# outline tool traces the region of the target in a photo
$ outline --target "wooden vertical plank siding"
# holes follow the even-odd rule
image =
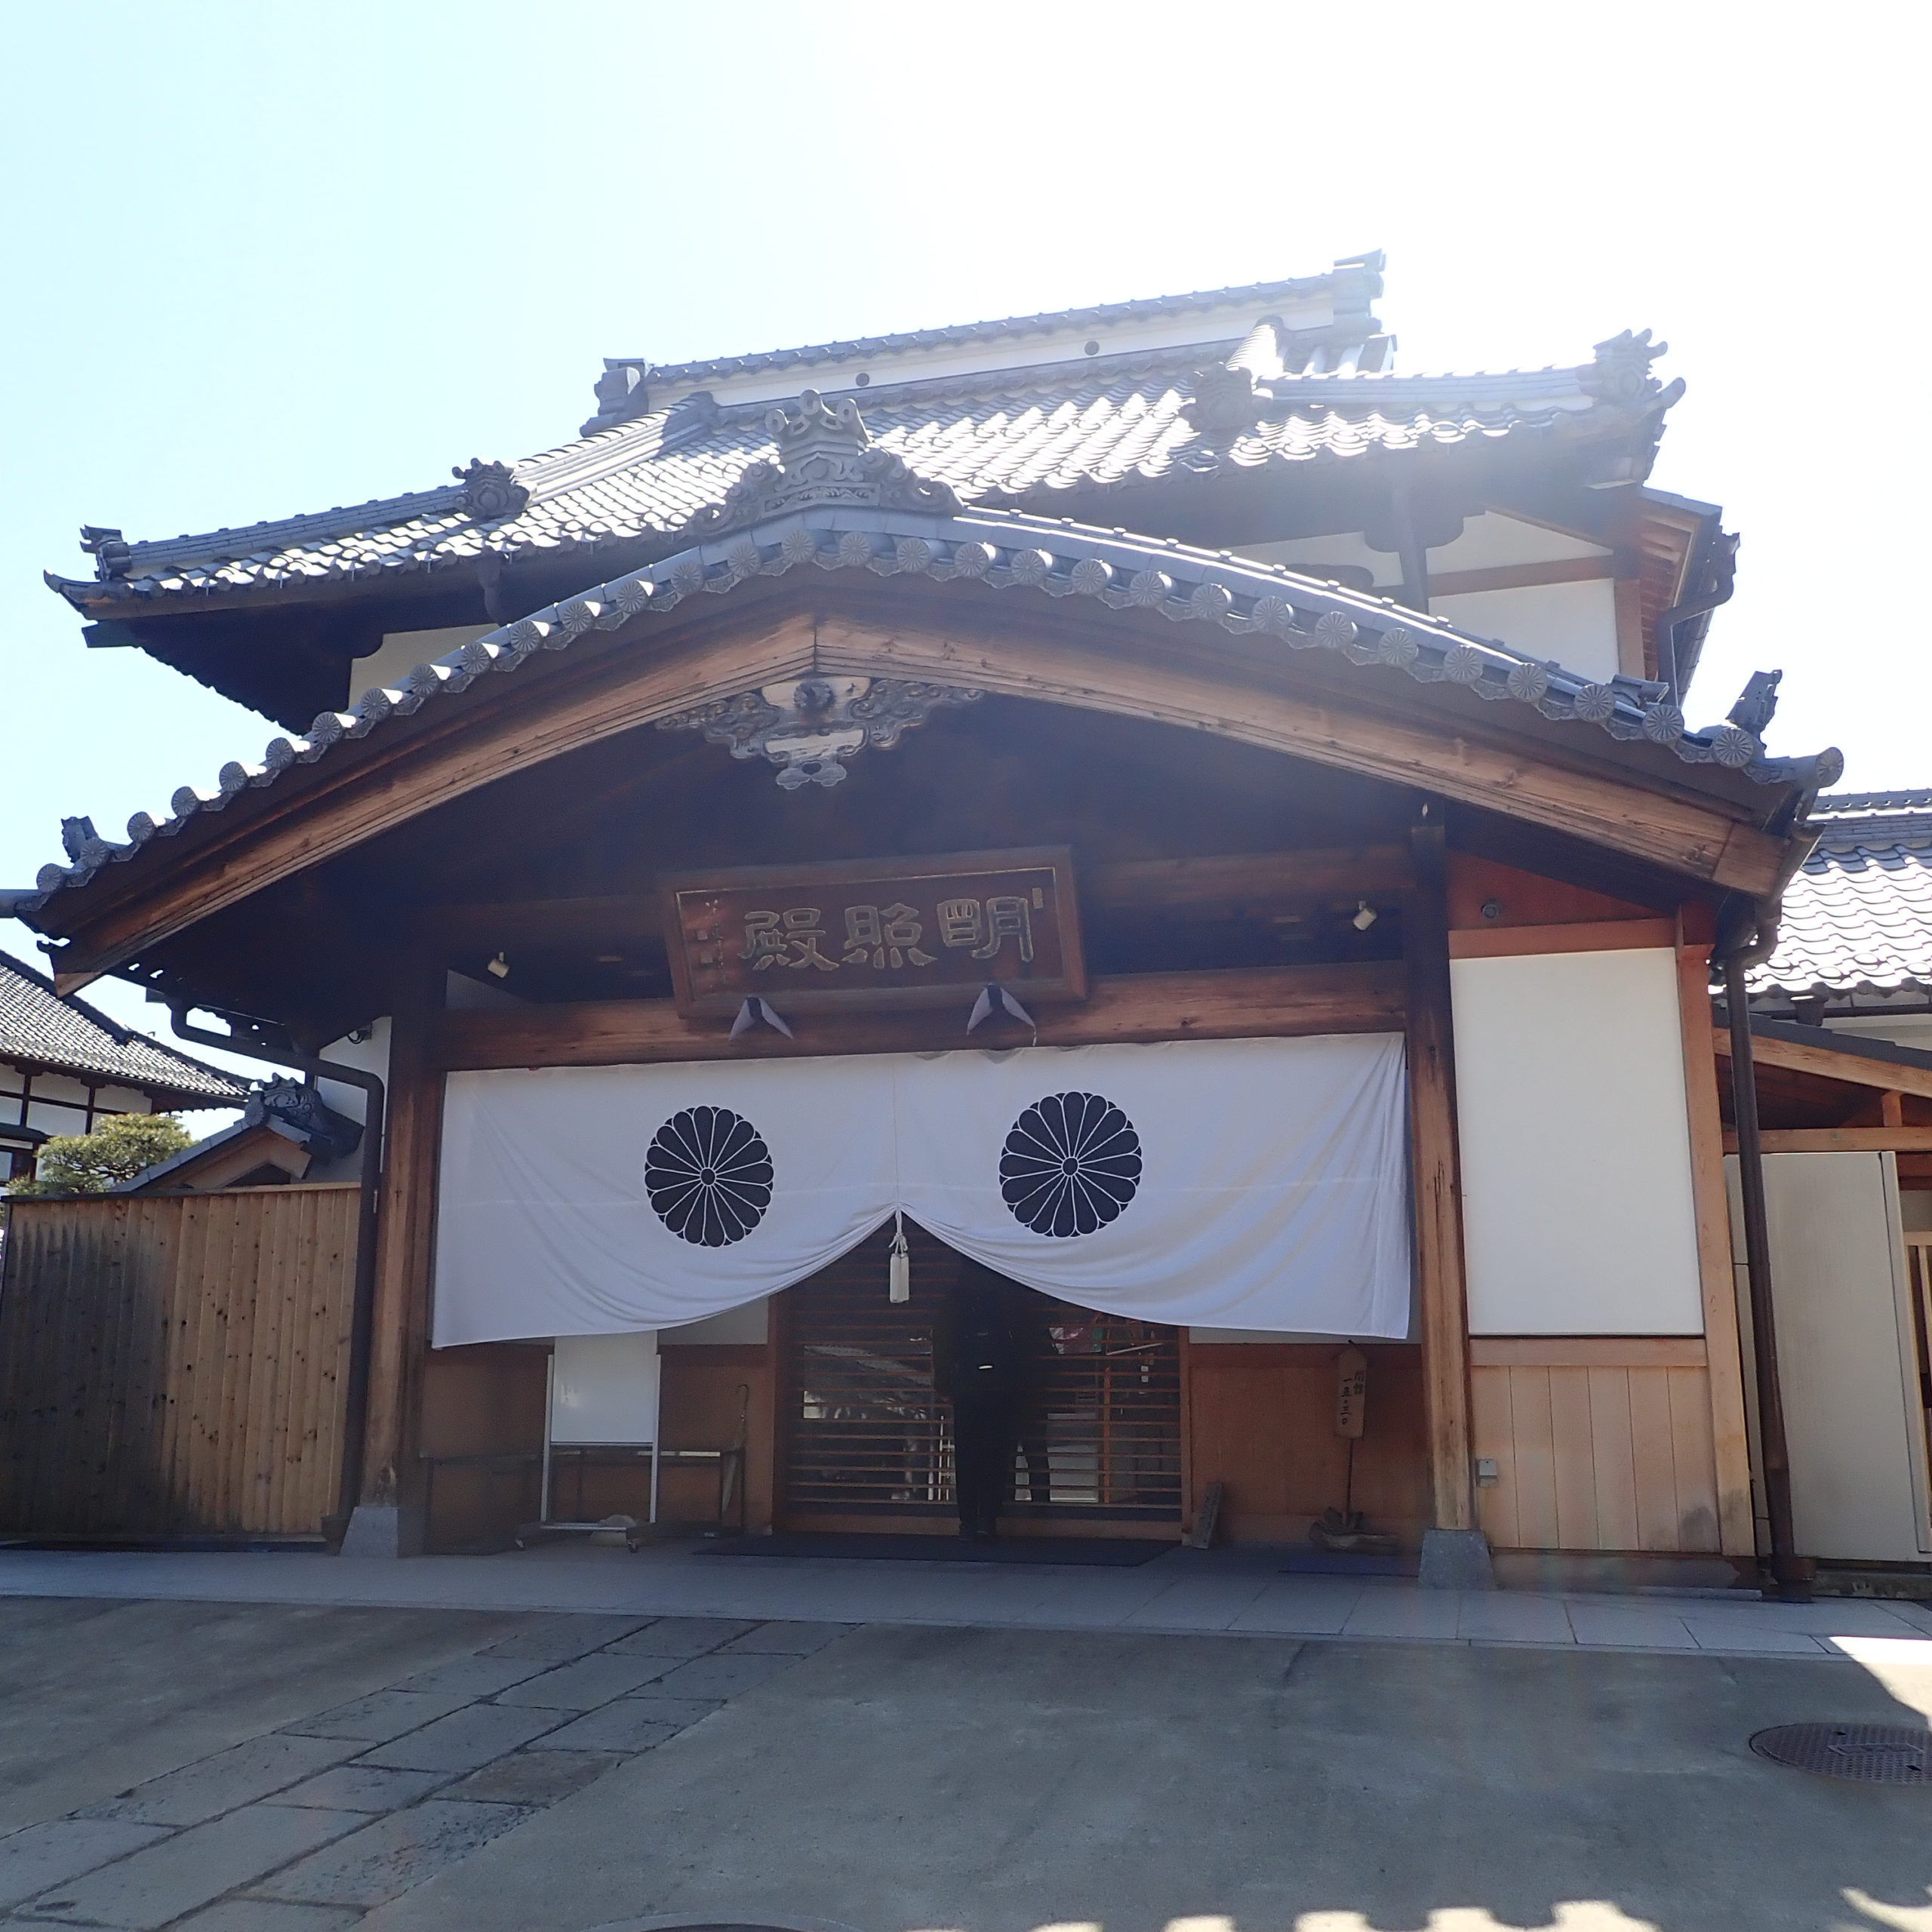
[[[1472,1343],[1475,1455],[1496,1463],[1497,1481],[1478,1492],[1481,1525],[1497,1547],[1526,1549],[1706,1554],[1719,1550],[1718,1483],[1704,1341],[1697,1337],[1478,1338]]]
[[[358,1192],[354,1186],[297,1186],[180,1195],[19,1201],[11,1204],[0,1300],[0,1531],[46,1538],[318,1538],[336,1506],[341,1454],[341,1410],[352,1297]]]
[[[1419,1316],[1435,1527],[1458,1531],[1477,1527],[1472,1489],[1467,1309],[1454,1108],[1454,1060],[1443,829],[1438,822],[1417,826],[1412,835],[1417,883],[1405,900],[1404,926],[1407,1036]]]

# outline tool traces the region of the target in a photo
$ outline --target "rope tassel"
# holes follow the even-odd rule
[[[910,1300],[910,1255],[900,1212],[895,1211],[895,1232],[889,1251],[888,1278],[888,1300],[893,1304],[904,1304]]]

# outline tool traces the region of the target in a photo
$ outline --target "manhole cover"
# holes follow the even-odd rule
[[[1804,1723],[1777,1727],[1759,1732],[1749,1739],[1751,1748],[1760,1755],[1789,1766],[1838,1779],[1892,1785],[1932,1784],[1932,1730],[1899,1726],[1863,1724]]]

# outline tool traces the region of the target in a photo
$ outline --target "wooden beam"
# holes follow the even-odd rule
[[[1932,1099],[1932,1069],[1923,1069],[1836,1049],[1767,1036],[1753,1030],[1752,1055],[1758,1066],[1777,1067],[1864,1088]],[[1715,1051],[1728,1058],[1730,1043],[1727,1029],[1712,1029]]]
[[[1709,944],[1682,945],[1677,950],[1678,989],[1694,1208],[1706,1355],[1720,1549],[1725,1554],[1749,1556],[1755,1549],[1743,1357],[1740,1338],[1714,1032],[1710,1026]]]
[[[1439,818],[1417,828],[1414,837],[1418,882],[1406,904],[1404,921],[1407,1061],[1417,1285],[1427,1446],[1435,1528],[1465,1531],[1478,1527],[1473,1487],[1468,1319],[1455,1107],[1453,1026],[1445,901],[1444,831]]]
[[[229,813],[197,817],[158,867],[152,859],[101,881],[99,914],[81,905],[60,978],[74,989],[214,913],[477,788],[717,696],[818,671],[925,678],[1197,730],[1490,809],[1701,881],[1758,894],[1777,885],[1786,843],[1742,820],[1744,808],[1698,794],[1687,767],[1681,782],[1618,771],[1587,733],[1558,749],[1466,716],[1449,725],[1380,710],[1373,687],[1339,700],[1298,672],[1297,655],[1245,638],[1174,633],[1156,647],[1128,630],[1011,608],[995,624],[976,611],[919,608],[905,624],[841,614],[781,614],[756,603],[680,628],[654,624],[648,651],[632,636],[580,640],[571,654],[531,665],[477,694],[438,702],[311,767],[292,768],[269,792],[242,794]]]
[[[1431,572],[1428,583],[1431,605],[1445,596],[1613,578],[1617,575],[1618,561],[1614,555],[1492,566],[1451,573]]]
[[[420,1525],[409,1521],[415,1472],[413,1447],[429,1331],[430,1269],[445,1081],[428,1053],[442,992],[443,970],[411,962],[392,1017],[379,1211],[371,1369],[361,1504],[401,1511],[398,1555],[420,1553]]]
[[[801,1057],[869,1052],[923,1051],[1030,1044],[1031,1032],[1010,1019],[984,1026],[969,1039],[964,1031],[968,999],[958,1009],[801,1017],[794,1040],[760,1026],[733,1042],[725,1020],[686,1018],[670,1000],[595,1001],[441,1013],[431,1051],[445,1070]],[[1106,977],[1094,980],[1085,1005],[1040,1010],[1038,1040],[1048,1046],[1400,1030],[1402,1025],[1402,973],[1395,964],[1369,964]]]
[[[1144,906],[1203,916],[1330,899],[1389,897],[1407,889],[1414,878],[1408,853],[1401,846],[1389,845],[1211,856],[1097,864],[1077,869],[1081,903],[1085,909],[1123,909]],[[547,949],[663,938],[662,902],[655,894],[474,903],[424,908],[417,928],[445,951],[540,943]]]
[[[1449,953],[1452,958],[1486,958],[1669,947],[1675,945],[1678,931],[1674,919],[1662,918],[1569,922],[1549,925],[1510,927],[1500,925],[1457,930],[1448,934]]]
[[[1778,883],[1786,844],[1717,804],[1569,763],[1558,754],[1506,735],[1479,736],[1463,721],[1451,729],[1336,703],[1324,694],[1299,691],[1250,651],[1236,657],[1189,639],[1158,655],[1126,651],[1120,638],[1045,627],[934,627],[928,618],[892,627],[829,613],[817,625],[817,663],[826,673],[877,674],[962,683],[1015,697],[1065,703],[1201,730],[1478,806],[1640,857],[1672,872],[1749,893],[1768,894]]]
[[[1767,1154],[1817,1152],[1872,1152],[1932,1153],[1932,1125],[1896,1127],[1876,1126],[1761,1130],[1762,1151]],[[1737,1152],[1736,1133],[1727,1131],[1724,1137],[1726,1152]]]
[[[1542,1367],[1705,1368],[1708,1358],[1707,1340],[1702,1337],[1632,1336],[1629,1337],[1472,1337],[1470,1346],[1472,1367]],[[1747,1473],[1746,1498],[1747,1529],[1749,1523]]]

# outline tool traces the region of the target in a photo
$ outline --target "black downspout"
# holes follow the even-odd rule
[[[1702,595],[1682,601],[1665,611],[1658,620],[1656,631],[1658,678],[1667,686],[1669,701],[1681,706],[1684,699],[1677,646],[1677,632],[1681,626],[1719,607],[1730,600],[1735,587],[1737,537],[1719,530],[1717,540],[1721,552],[1714,586]]]
[[[367,1096],[362,1141],[358,1238],[337,1512],[344,1532],[360,1495],[362,1480],[373,1337],[377,1209],[383,1149],[385,1084],[380,1077],[366,1070],[290,1051],[271,1051],[238,1035],[223,1035],[189,1023],[186,1008],[170,1007],[173,1032],[185,1041],[288,1066],[314,1078],[357,1087]]]

